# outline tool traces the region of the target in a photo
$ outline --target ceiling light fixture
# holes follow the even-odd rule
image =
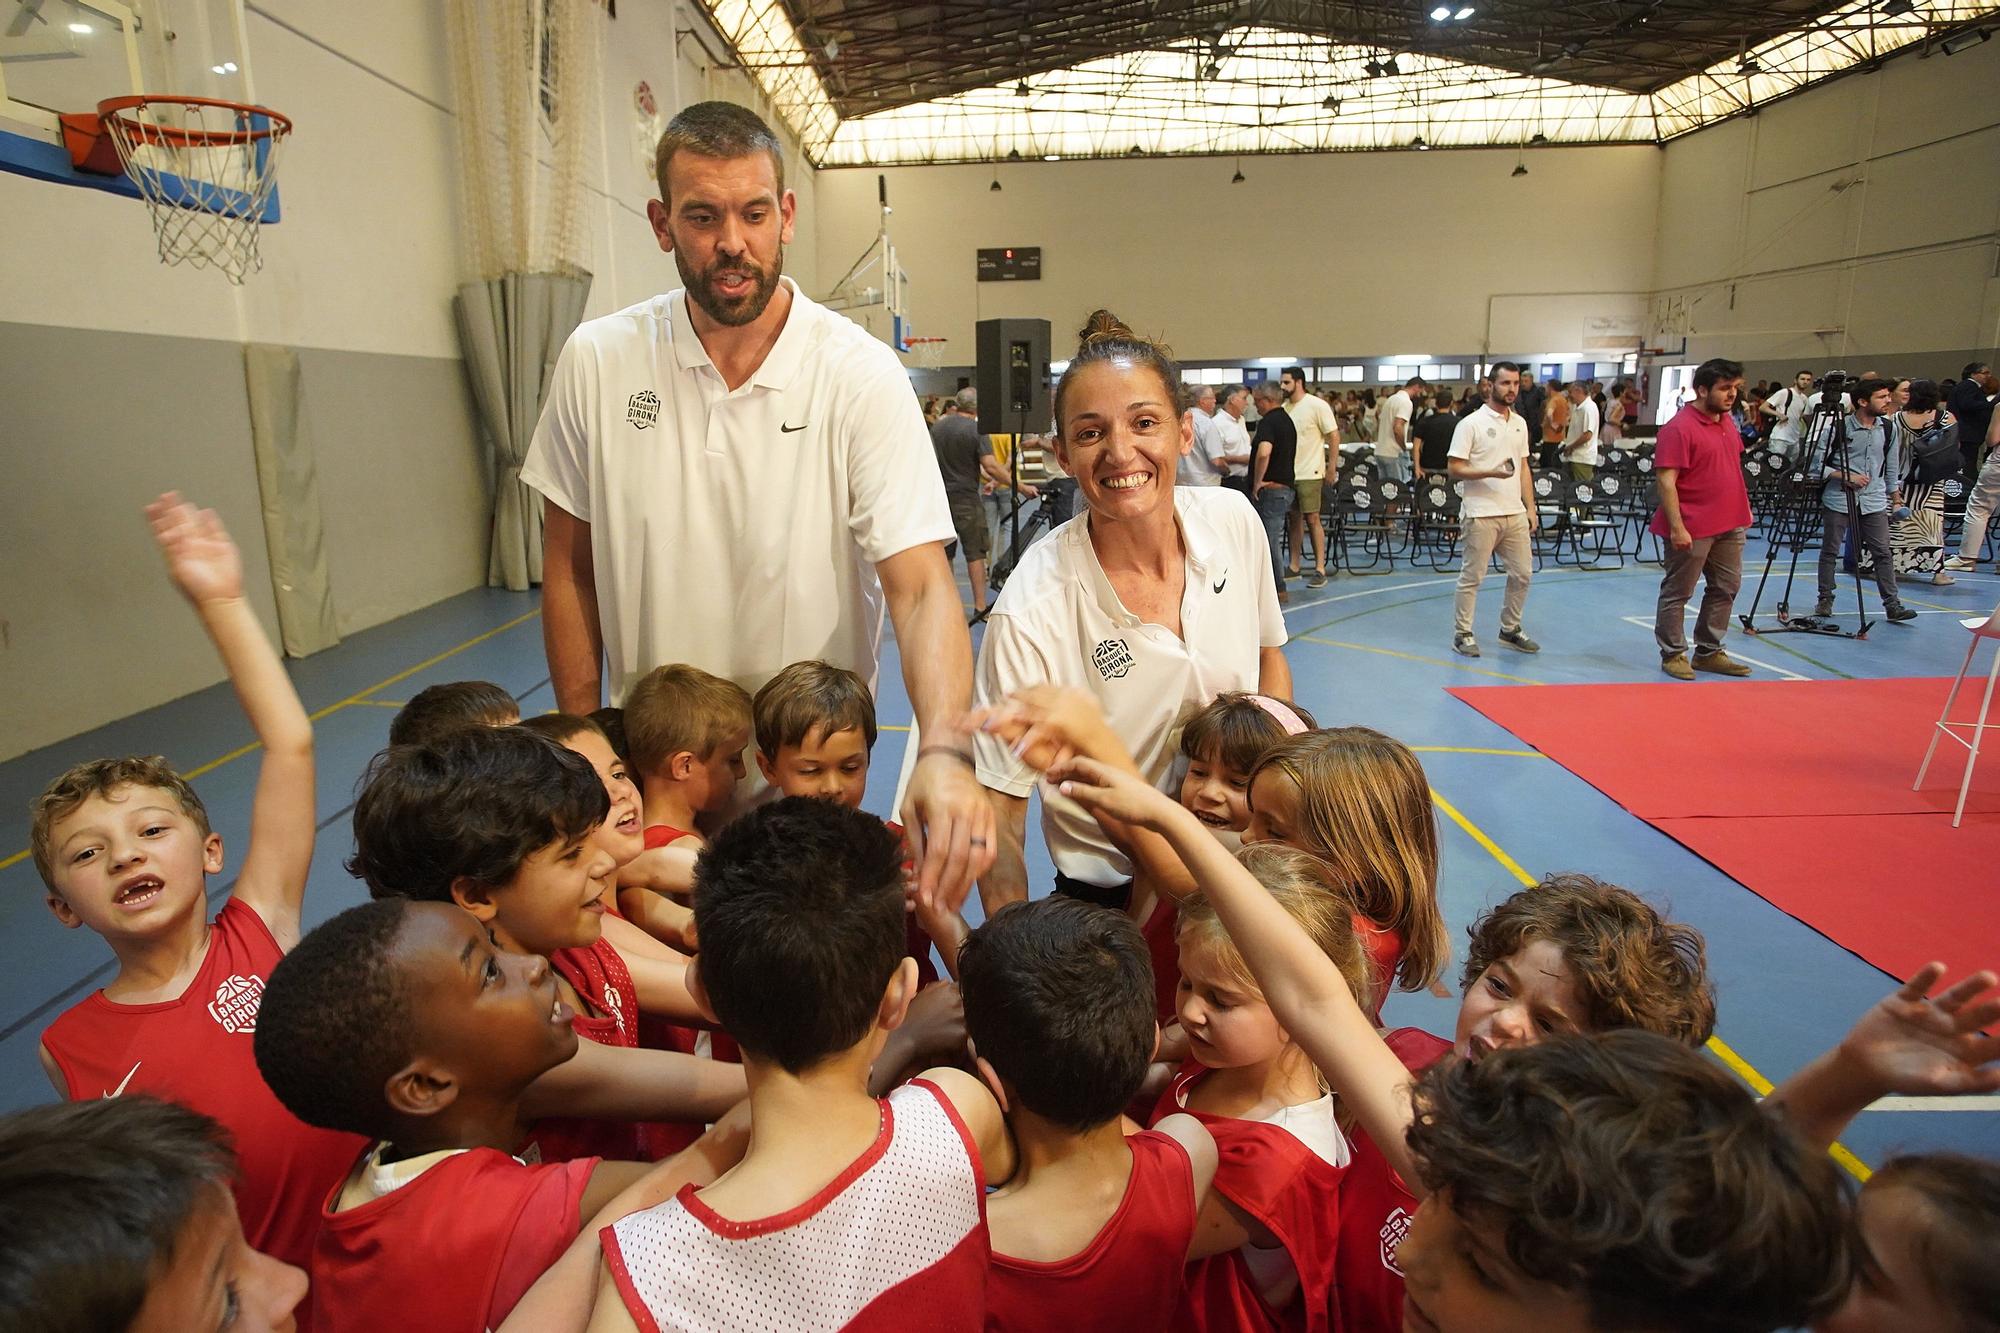
[[[1453,20],[1462,22],[1469,18],[1476,12],[1473,6],[1461,6],[1453,15]]]
[[[1882,12],[1885,17],[1893,17],[1909,13],[1914,9],[1914,0],[1889,0],[1883,6]]]
[[[1433,21],[1440,22],[1448,20],[1452,14],[1451,8],[1447,5],[1440,5],[1430,10],[1430,17]]]
[[[1401,71],[1396,57],[1392,56],[1382,64],[1382,70],[1385,75],[1392,77],[1400,76]]]
[[[1330,112],[1337,113],[1341,105],[1341,99],[1336,96],[1330,95],[1323,100],[1322,107]]]
[[[1511,177],[1518,178],[1528,175],[1529,171],[1524,162],[1517,162],[1517,164],[1511,173]]]
[[[1230,183],[1233,184],[1243,184],[1246,178],[1241,171],[1240,166],[1240,156],[1236,163],[1236,169]]]
[[[81,35],[90,33],[94,30],[90,24],[81,22],[72,22],[67,25],[70,32]]]
[[[1411,142],[1410,147],[1420,151],[1425,151],[1429,150],[1430,146],[1422,135],[1416,135]]]
[[[1015,96],[1024,98],[1030,96],[1031,89],[1024,79],[1017,83],[1015,91]]]
[[[1383,76],[1385,68],[1380,61],[1372,59],[1364,63],[1363,69],[1372,78],[1378,78]]]
[[[827,60],[832,61],[838,58],[840,47],[838,40],[830,37],[824,44],[822,49]]]
[[[1738,74],[1747,75],[1761,72],[1762,68],[1758,58],[1753,54],[1746,54],[1739,59],[1737,70]]]
[[[1529,139],[1529,146],[1545,146],[1550,142],[1544,133],[1538,131]]]
[[[1992,29],[1981,29],[1976,31],[1967,31],[1956,34],[1940,43],[1939,48],[1947,57],[1992,39]]]
[[[1043,156],[1044,162],[1052,162],[1061,160],[1059,154],[1050,153]]]
[[[1001,192],[1003,188],[996,175],[989,186],[989,192]]]

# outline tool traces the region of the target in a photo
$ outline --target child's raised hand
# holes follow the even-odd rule
[[[1185,813],[1177,803],[1139,777],[1093,759],[1077,756],[1070,758],[1047,774],[1063,796],[1075,801],[1090,815],[1157,830],[1178,813]]]
[[[213,510],[201,510],[183,500],[177,492],[166,492],[144,509],[168,568],[171,581],[193,603],[241,598],[243,594],[243,568],[240,554]]]
[[[919,1060],[956,1059],[964,1054],[967,1036],[961,996],[956,984],[940,980],[923,988],[911,1001],[902,1028],[906,1032],[912,1056]]]
[[[1046,686],[1032,686],[1009,695],[1001,705],[972,713],[969,723],[1007,742],[1027,765],[1045,773],[1078,754],[1105,760],[1122,754],[1123,748],[1107,724],[1095,698],[1079,688]]]
[[[1990,970],[1969,975],[1933,997],[1929,993],[1945,973],[1945,964],[1932,962],[1868,1011],[1838,1046],[1839,1058],[1867,1076],[1880,1092],[1910,1095],[1954,1095],[2000,1091],[2000,1036],[1983,1036],[1981,1030],[2000,1022],[2000,997],[1977,999],[2000,984],[2000,976]]]

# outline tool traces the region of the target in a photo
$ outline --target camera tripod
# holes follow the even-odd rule
[[[967,624],[978,624],[986,620],[997,603],[997,594],[1043,528],[1051,528],[1068,518],[1071,481],[1067,478],[1053,476],[1038,484],[1038,501],[1024,523],[1022,510],[1029,502],[1021,495],[1020,457],[1022,434],[1013,433],[1009,450],[1010,506],[1004,522],[1009,538],[1007,549],[993,560],[988,573],[989,600],[987,608],[972,615]]]
[[[1875,622],[1867,618],[1864,583],[1857,564],[1854,574],[1857,628],[1846,631],[1831,617],[1791,614],[1790,598],[1801,555],[1810,549],[1816,553],[1825,541],[1823,471],[1829,468],[1839,473],[1850,516],[1859,517],[1859,489],[1852,484],[1845,409],[1839,399],[1842,377],[1831,373],[1801,435],[1799,458],[1778,493],[1778,508],[1769,530],[1765,565],[1749,610],[1737,617],[1745,631],[1752,634],[1799,633],[1864,640]],[[1776,625],[1757,626],[1756,616],[1781,548],[1789,548],[1790,558],[1775,610]],[[1858,521],[1849,530],[1859,536]],[[1817,601],[1817,575],[1815,570],[1814,594]]]

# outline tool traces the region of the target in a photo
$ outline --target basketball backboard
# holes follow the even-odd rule
[[[170,93],[255,102],[241,0],[0,0],[0,169],[51,181],[136,196],[137,188],[126,176],[83,173],[71,166],[58,118],[62,113],[93,112],[103,99],[139,93]]]

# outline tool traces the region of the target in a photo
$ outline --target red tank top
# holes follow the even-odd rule
[[[1401,1327],[1404,1279],[1394,1255],[1418,1207],[1418,1199],[1390,1167],[1379,1146],[1358,1126],[1352,1136],[1353,1162],[1339,1185],[1339,1233],[1335,1253],[1334,1326],[1348,1330],[1392,1329]],[[1421,1071],[1453,1050],[1451,1043],[1415,1028],[1400,1028],[1385,1034],[1385,1042],[1411,1072]]]
[[[579,1037],[609,1046],[629,1048],[637,1047],[639,1009],[634,984],[625,963],[613,945],[601,937],[591,946],[559,950],[550,956],[551,966],[598,1012],[593,1015],[578,1014],[573,1026]],[[626,1161],[647,1160],[644,1124],[609,1120],[572,1118],[546,1118],[536,1122],[530,1137],[544,1162],[558,1162],[587,1157]]]
[[[1153,1333],[1168,1326],[1178,1302],[1186,1254],[1198,1218],[1189,1159],[1178,1141],[1148,1130],[1126,1138],[1134,1159],[1126,1193],[1117,1210],[1086,1248],[1061,1262],[1037,1262],[993,1254],[987,1280],[987,1333],[1033,1333],[1062,1328],[1090,1329],[1095,1333]]]
[[[699,1030],[653,1014],[641,1014],[637,1024],[638,1044],[648,1049],[676,1051],[687,1054],[696,1053]],[[645,1126],[642,1145],[649,1160],[661,1160],[689,1146],[700,1136],[702,1129],[697,1125],[662,1123]],[[668,846],[686,837],[694,836],[692,832],[667,825],[650,825],[643,829],[644,847],[649,850]]]
[[[1347,1168],[1332,1165],[1290,1132],[1276,1125],[1188,1110],[1182,1103],[1187,1091],[1207,1072],[1197,1061],[1186,1062],[1155,1108],[1154,1122],[1173,1112],[1195,1115],[1210,1131],[1218,1148],[1218,1167],[1211,1188],[1278,1238],[1298,1276],[1298,1290],[1282,1309],[1273,1309],[1262,1297],[1241,1249],[1195,1261],[1186,1266],[1182,1298],[1173,1326],[1182,1333],[1328,1333],[1338,1229],[1338,1187]]]
[[[1374,1002],[1369,1017],[1376,1027],[1380,1028],[1380,1012],[1387,995],[1396,986],[1396,975],[1406,949],[1405,939],[1400,932],[1380,927],[1359,912],[1352,915],[1352,924],[1367,958],[1375,991]]]
[[[1173,1022],[1177,1017],[1179,979],[1177,931],[1178,925],[1178,904],[1162,894],[1142,928],[1142,934],[1146,940],[1153,970],[1157,1020],[1163,1025]]]
[[[284,953],[260,916],[248,905],[231,898],[212,921],[206,957],[182,996],[172,1001],[132,1005],[116,1003],[97,991],[64,1013],[42,1033],[42,1042],[62,1073],[69,1098],[80,1100],[142,1092],[179,1103],[215,1119],[230,1132],[241,1165],[233,1189],[244,1232],[250,1246],[293,1265],[304,1266],[318,1225],[319,1204],[368,1145],[362,1137],[307,1126],[286,1109],[266,1085],[254,1061],[253,1036],[265,982]]]
[[[450,1157],[394,1191],[341,1212],[332,1211],[346,1174],[323,1199],[322,1226],[309,1266],[309,1300],[317,1333],[366,1333],[390,1329],[421,1329],[428,1333],[482,1333],[500,1323],[532,1282],[558,1259],[580,1230],[582,1197],[597,1163],[594,1158],[532,1167],[492,1148],[476,1148]]]
[[[917,961],[919,970],[918,989],[931,984],[939,979],[938,969],[933,960],[933,943],[914,913],[906,913],[906,954]],[[885,824],[905,848],[906,858],[903,865],[906,874],[914,873],[914,862],[907,858],[907,839],[904,827],[894,820],[884,820]]]

